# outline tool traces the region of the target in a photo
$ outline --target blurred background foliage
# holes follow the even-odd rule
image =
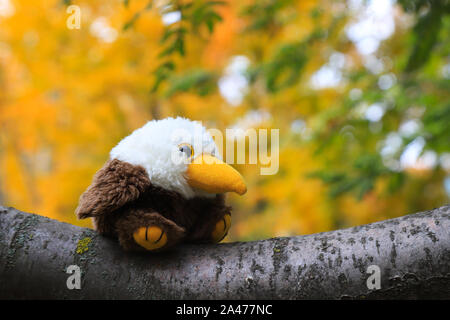
[[[209,128],[270,128],[280,129],[280,168],[276,175],[260,176],[261,165],[236,165],[247,180],[249,191],[244,197],[228,196],[234,208],[234,225],[227,240],[248,240],[319,232],[376,221],[448,204],[450,189],[450,1],[412,0],[334,0],[150,1],[132,0],[64,1],[58,0],[38,1],[0,0],[0,203],[78,225],[90,226],[90,221],[77,221],[74,215],[79,196],[90,183],[93,175],[107,159],[109,150],[122,138],[149,120],[173,116],[182,116],[201,121]],[[70,29],[65,25],[70,14],[65,11],[73,3],[81,8],[81,29]]]

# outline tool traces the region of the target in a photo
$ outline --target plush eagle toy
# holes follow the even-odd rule
[[[231,221],[231,208],[225,205],[224,193],[232,191],[242,195],[246,192],[246,186],[241,175],[234,169],[222,161],[213,138],[200,123],[181,118],[169,118],[151,121],[125,138],[111,151],[109,160],[95,175],[91,184],[81,196],[76,213],[79,219],[92,217],[95,229],[101,234],[117,237],[123,249],[158,251],[169,248],[182,241],[197,242],[220,242],[227,234]]]

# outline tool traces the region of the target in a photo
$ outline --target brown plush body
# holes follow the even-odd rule
[[[135,240],[133,236],[139,228],[145,227],[156,226],[162,230],[160,235],[155,242],[159,241],[164,234],[167,238],[166,245],[153,251],[166,249],[182,241],[189,242],[218,242],[226,235],[231,220],[223,218],[231,213],[231,208],[225,205],[224,194],[218,194],[212,198],[195,197],[191,199],[186,199],[176,192],[166,190],[152,185],[144,168],[115,159],[108,161],[105,165],[95,176],[91,185],[81,197],[76,213],[79,218],[93,217],[95,229],[100,233],[118,238],[122,247],[128,250],[145,250]],[[212,235],[218,227],[224,230],[219,230],[219,237]],[[147,232],[144,237],[147,239]]]

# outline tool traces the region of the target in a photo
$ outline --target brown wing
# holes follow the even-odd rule
[[[140,166],[135,166],[119,160],[114,159],[107,162],[95,175],[92,183],[85,192],[81,195],[78,206],[75,213],[79,219],[98,216],[111,212],[121,207],[130,202],[135,200],[151,185],[150,180],[144,168]]]

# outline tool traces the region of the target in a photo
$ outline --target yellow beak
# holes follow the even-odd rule
[[[241,174],[232,167],[217,158],[207,154],[202,154],[194,159],[189,165],[187,171],[188,184],[193,187],[210,193],[221,193],[233,191],[240,195],[246,194],[247,188]]]

